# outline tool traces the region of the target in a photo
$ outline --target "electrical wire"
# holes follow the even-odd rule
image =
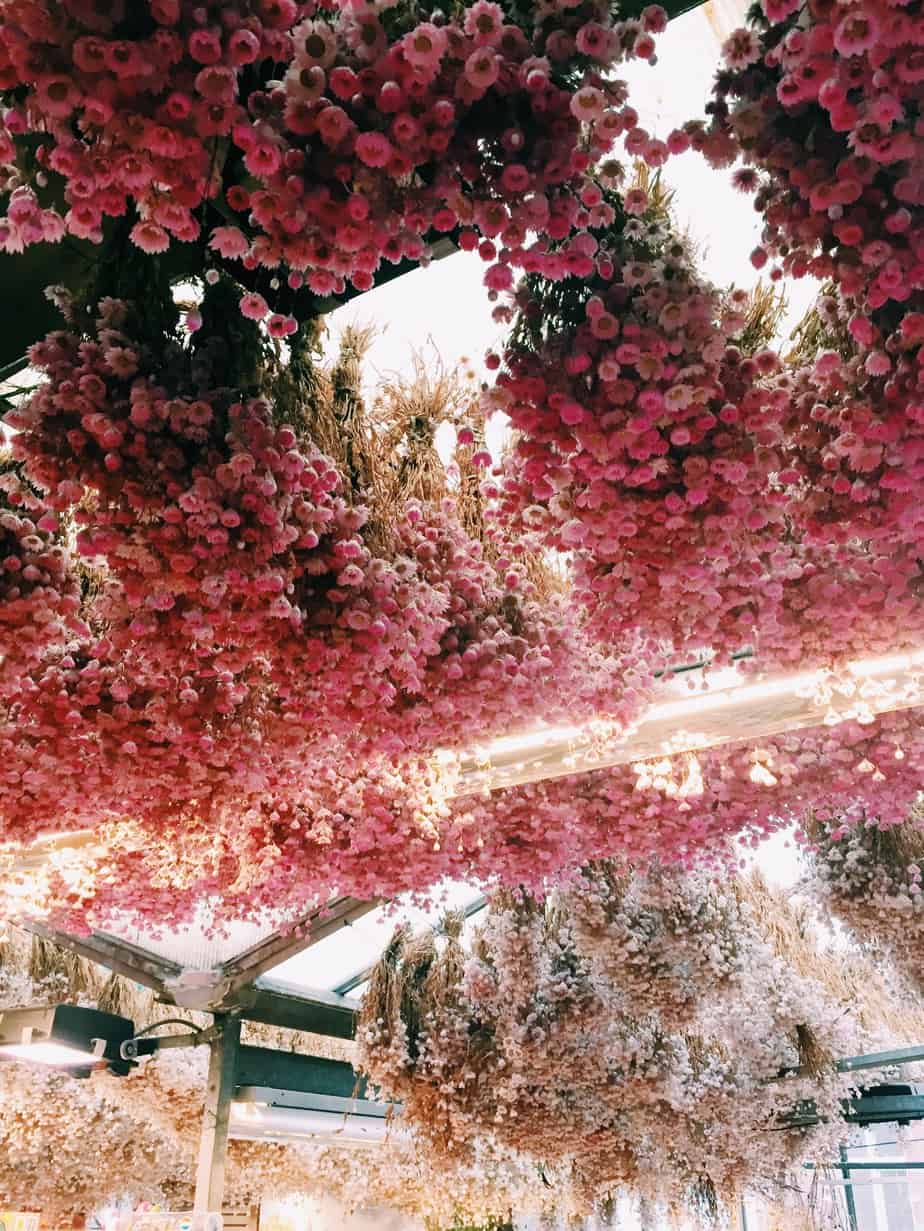
[[[171,1025],[181,1025],[189,1028],[194,1035],[198,1035],[202,1033],[202,1029],[198,1027],[193,1023],[183,1019],[171,1018],[167,1018],[149,1025],[137,1031],[135,1037],[140,1037],[162,1026]]]

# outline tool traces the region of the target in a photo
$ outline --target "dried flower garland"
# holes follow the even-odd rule
[[[452,927],[441,951],[433,937],[396,936],[373,975],[362,1013],[359,1036],[363,1064],[384,1089],[404,1101],[405,1113],[434,1147],[456,1157],[483,1136],[571,1172],[588,1202],[624,1187],[693,1208],[710,1193],[726,1200],[752,1186],[773,1189],[806,1151],[824,1150],[844,1132],[836,1108],[848,1085],[832,1071],[831,1056],[865,1038],[856,1021],[846,1022],[841,993],[828,979],[825,960],[812,951],[792,910],[758,882],[733,882],[721,888],[701,875],[629,874],[629,869],[598,864],[543,908],[524,895],[501,895],[466,952]],[[794,1099],[811,1097],[834,1118],[813,1140],[780,1132]],[[703,951],[691,968],[691,952],[698,943]]]
[[[882,826],[866,806],[861,803],[832,818],[812,814],[804,824],[810,843],[812,870],[807,885],[823,905],[847,925],[859,941],[877,951],[884,951],[900,970],[919,985],[924,984],[922,937],[924,930],[924,870],[924,840],[917,808],[902,825]]]

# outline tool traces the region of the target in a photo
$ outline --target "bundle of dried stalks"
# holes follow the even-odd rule
[[[745,310],[746,318],[744,326],[734,338],[735,345],[746,355],[753,355],[771,345],[776,337],[778,329],[787,307],[785,293],[776,290],[772,284],[765,285],[761,279],[750,292]]]
[[[391,374],[379,384],[373,414],[375,428],[374,440],[378,497],[388,511],[401,510],[409,499],[435,504],[449,492],[446,471],[435,445],[436,433],[441,424],[457,425],[469,422],[478,397],[459,367],[449,368],[438,354],[431,360],[420,350],[413,353],[413,373],[409,378]]]
[[[870,1038],[881,1038],[883,1047],[910,1045],[924,1037],[924,1005],[891,964],[873,960],[869,954],[858,950],[819,950],[814,913],[809,903],[772,890],[757,871],[738,882],[740,897],[749,907],[762,933],[787,965],[800,975],[821,985],[833,1002],[841,1006],[843,1014],[854,1020]]]
[[[311,320],[303,323],[298,333],[289,345],[288,362],[283,362],[278,348],[273,372],[272,395],[277,420],[289,423],[303,441],[312,441],[325,452],[336,443],[337,434],[330,411],[331,397],[330,381],[320,362],[322,337],[325,328],[320,320]]]
[[[474,540],[481,542],[488,557],[496,556],[497,550],[493,537],[486,533],[485,498],[482,489],[483,470],[472,462],[478,452],[486,450],[485,427],[484,416],[479,406],[473,401],[470,410],[469,424],[473,437],[471,444],[457,443],[454,458],[455,466],[458,472],[458,490],[456,494],[456,504],[459,517],[465,529]]]
[[[105,978],[99,967],[85,961],[73,952],[59,947],[39,936],[31,936],[28,975],[36,985],[59,988],[62,997],[70,1000],[95,999],[101,993]]]
[[[330,419],[337,439],[323,445],[340,463],[349,488],[356,496],[369,500],[375,491],[375,455],[362,392],[363,363],[376,333],[375,325],[348,325],[341,336],[338,358],[330,372]]]
[[[794,344],[784,355],[784,362],[792,368],[812,363],[822,351],[835,351],[847,358],[853,351],[854,347],[844,324],[837,316],[838,299],[833,293],[832,284],[826,283],[817,299],[790,333],[789,340]]]
[[[648,209],[645,216],[650,216],[652,221],[657,221],[666,224],[672,222],[672,214],[673,204],[676,194],[664,180],[660,169],[654,170],[644,161],[636,160],[633,165],[632,178],[628,189],[637,189],[646,193],[648,200]]]

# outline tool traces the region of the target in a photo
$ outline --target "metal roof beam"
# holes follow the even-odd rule
[[[875,1087],[856,1098],[845,1100],[843,1104],[844,1119],[849,1123],[864,1126],[883,1123],[907,1123],[924,1119],[924,1095],[910,1093],[894,1094],[878,1093]],[[820,1123],[821,1119],[813,1100],[804,1100],[793,1112],[780,1119],[779,1128],[785,1130],[797,1128],[812,1127]]]
[[[176,963],[153,954],[130,943],[104,933],[92,933],[86,936],[77,936],[64,933],[33,920],[28,920],[17,923],[26,931],[62,948],[69,950],[88,960],[106,967],[120,975],[150,988],[167,1002],[172,1002],[172,997],[165,991],[165,982],[180,975],[183,969]]]
[[[881,1069],[901,1066],[907,1064],[924,1060],[924,1044],[896,1050],[873,1053],[845,1058],[837,1062],[837,1069],[842,1072],[849,1072],[867,1069]]]
[[[236,999],[235,1010],[244,1019],[288,1029],[300,1030],[335,1038],[352,1039],[355,1034],[357,1003],[335,993],[317,989],[308,990],[279,980],[270,980],[260,977],[250,988],[241,990]]]
[[[239,1048],[233,1080],[236,1088],[270,1089],[288,1094],[294,1092],[348,1100],[365,1098],[366,1083],[347,1062],[254,1046],[244,1045]],[[381,1105],[383,1115],[387,1109],[385,1105]]]
[[[373,910],[379,903],[374,900],[368,901],[350,897],[338,897],[317,908],[290,928],[276,933],[222,964],[220,973],[226,987],[223,1003],[226,1007],[232,1007],[237,993],[263,974],[346,927]]]

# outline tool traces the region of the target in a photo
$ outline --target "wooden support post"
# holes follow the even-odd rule
[[[197,1171],[194,1207],[195,1214],[222,1211],[224,1190],[226,1155],[231,1103],[234,1092],[237,1060],[240,1043],[241,1023],[237,1016],[216,1016],[215,1024],[220,1027],[220,1033],[210,1046],[210,1056]]]

